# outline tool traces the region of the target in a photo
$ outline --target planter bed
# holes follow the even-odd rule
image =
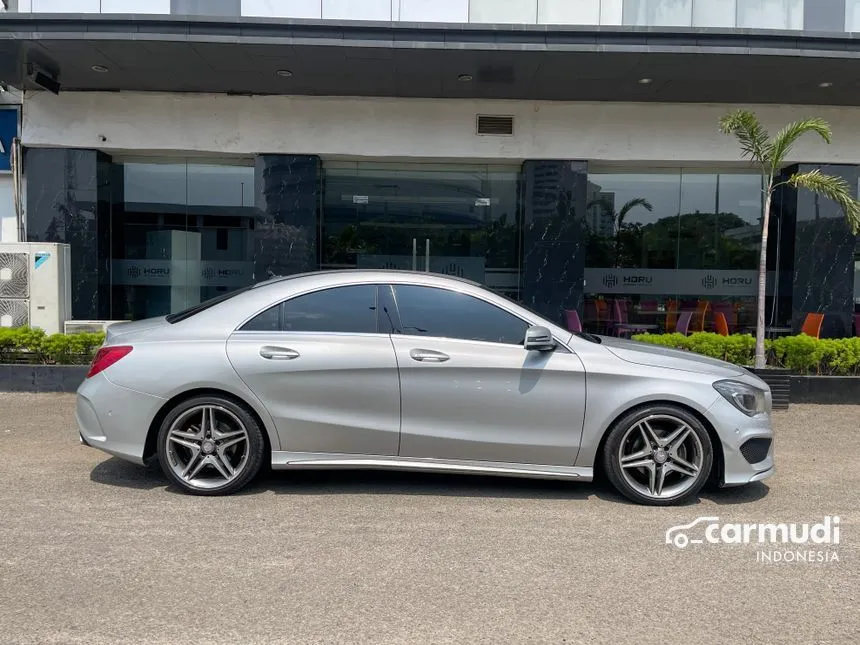
[[[45,365],[23,364],[0,364],[0,391],[11,392],[75,392],[85,378],[89,369],[89,365]]]
[[[860,404],[860,376],[814,376],[790,375],[790,394],[792,403],[837,404]]]

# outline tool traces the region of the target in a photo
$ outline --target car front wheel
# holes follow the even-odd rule
[[[603,453],[604,465],[607,476],[618,491],[634,502],[650,505],[670,505],[682,503],[694,497],[707,481],[713,461],[713,447],[707,430],[696,417],[680,407],[670,406],[651,406],[633,411],[617,422],[610,431]]]
[[[235,492],[247,485],[259,472],[262,464],[265,448],[261,429],[251,414],[243,407],[226,398],[205,396],[183,401],[168,414],[161,426],[157,441],[158,458],[162,469],[171,482],[187,493],[202,495],[222,495]]]

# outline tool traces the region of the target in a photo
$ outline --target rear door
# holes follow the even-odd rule
[[[399,379],[395,355],[390,340],[387,319],[378,320],[378,289],[376,285],[350,285],[330,288],[300,295],[275,305],[252,319],[228,339],[227,350],[230,360],[242,379],[266,406],[275,421],[283,450],[293,452],[340,453],[394,456],[398,453],[400,413]]]
[[[392,339],[400,368],[402,413],[400,456],[411,457],[573,466],[581,439],[585,409],[585,372],[580,358],[561,346],[552,352],[525,351],[523,342],[529,322],[478,297],[441,288],[409,285],[392,285],[398,314]]]

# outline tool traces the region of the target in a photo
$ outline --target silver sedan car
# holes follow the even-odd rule
[[[76,410],[82,443],[141,465],[156,457],[170,482],[187,493],[211,495],[232,493],[247,485],[268,461],[273,469],[360,468],[483,474],[590,481],[600,469],[621,493],[639,504],[668,505],[691,499],[708,480],[727,487],[762,480],[774,474],[769,386],[745,369],[705,357],[614,338],[571,333],[514,302],[470,282],[428,273],[350,270],[314,273],[275,279],[239,290],[165,317],[112,325],[78,393]]]

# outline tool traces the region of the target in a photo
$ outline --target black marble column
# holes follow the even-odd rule
[[[34,148],[26,150],[25,167],[27,190],[27,242],[68,243],[70,247],[72,314],[75,319],[108,319],[110,312],[109,254],[110,240],[110,157],[94,150]]]
[[[283,155],[261,155],[256,158],[255,171],[255,204],[257,211],[254,233],[255,281],[262,281],[274,276],[287,275],[319,269],[318,234],[319,226],[320,178],[320,160],[315,156]]]
[[[587,162],[578,161],[549,160],[528,160],[523,164],[524,187],[523,263],[522,272],[522,299],[525,305],[564,327],[564,309],[577,309],[582,317],[586,239]]]
[[[821,337],[839,337],[852,335],[852,318],[854,310],[854,256],[856,240],[846,223],[842,210],[836,203],[805,190],[787,192],[794,195],[796,202],[796,229],[794,241],[794,273],[792,293],[792,327],[798,333],[807,313],[825,313]],[[834,165],[819,166],[801,165],[791,171],[806,172],[819,167],[823,173],[844,177],[856,197],[860,169],[856,166]]]

